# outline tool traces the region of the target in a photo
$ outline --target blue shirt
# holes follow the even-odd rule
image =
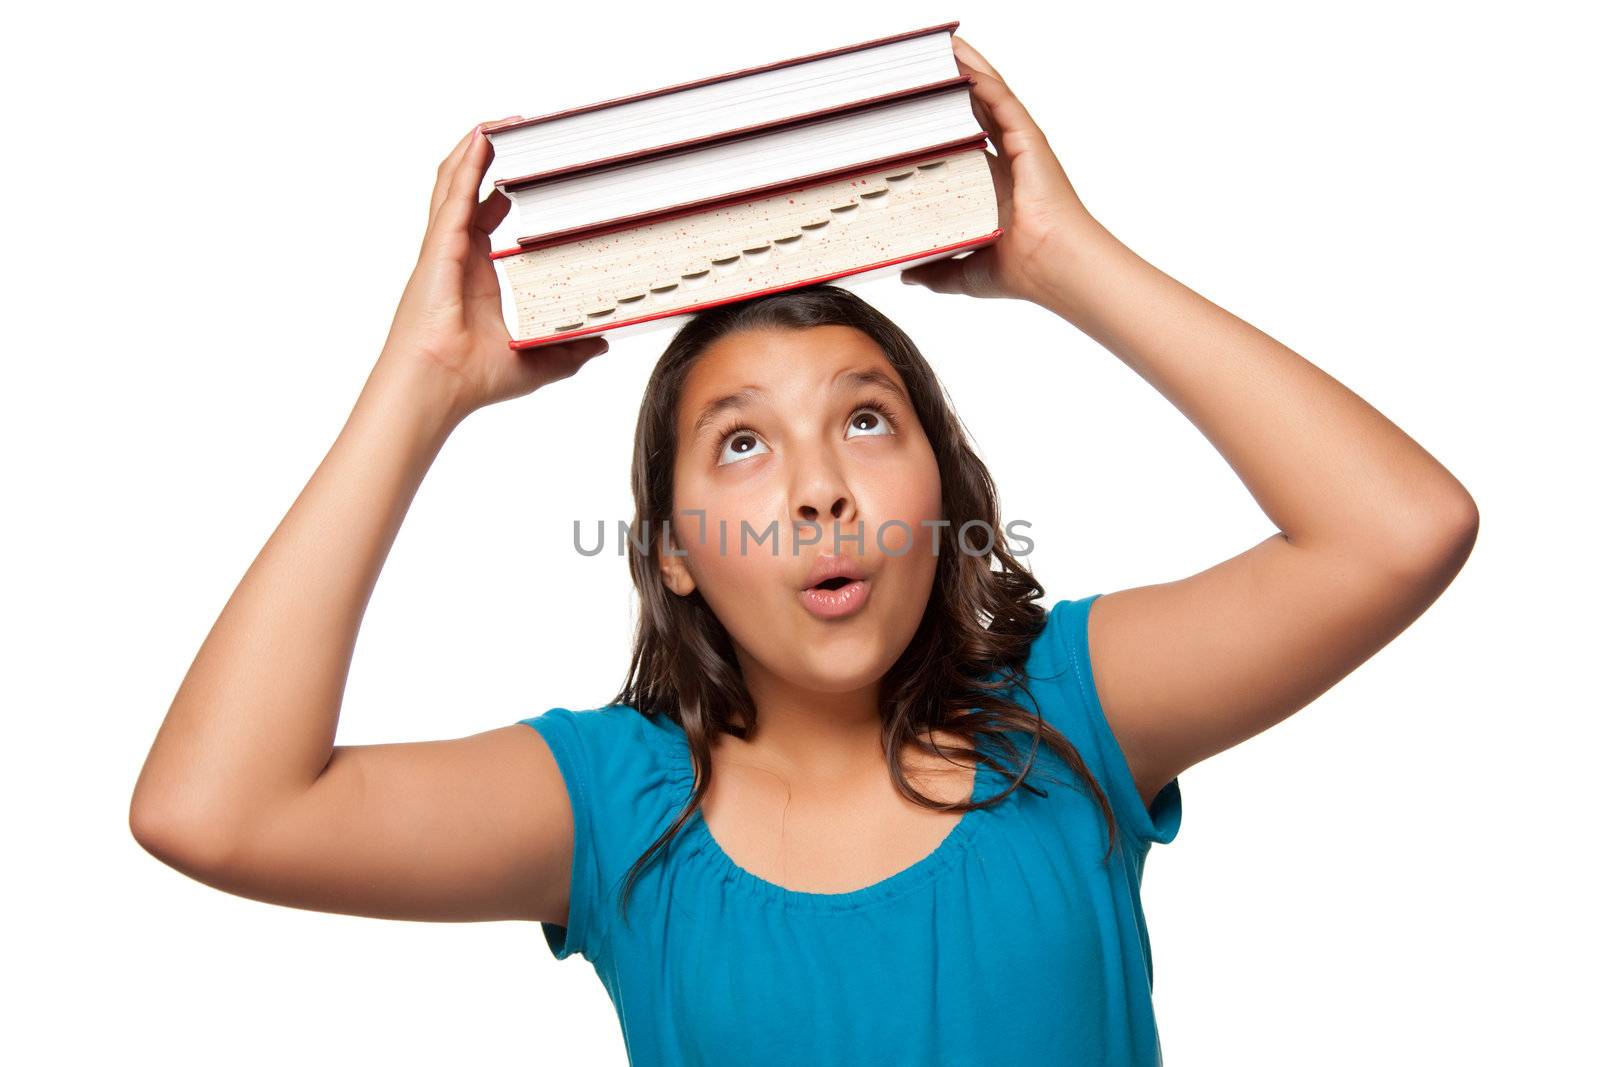
[[[1042,716],[1067,736],[1106,793],[1120,824],[1119,845],[1105,864],[1106,827],[1092,794],[1057,755],[1041,743],[1030,779],[1047,797],[1017,789],[995,808],[966,812],[932,854],[887,878],[855,891],[834,894],[791,891],[741,869],[720,849],[698,810],[635,882],[625,927],[615,912],[624,873],[680,812],[694,787],[687,737],[676,723],[620,705],[576,711],[557,707],[524,721],[548,742],[566,784],[575,823],[568,924],[541,924],[556,959],[578,953],[590,961],[616,1007],[631,1065],[638,1067],[689,1064],[1006,1064],[1159,1065],[1162,1059],[1152,1004],[1153,964],[1139,890],[1150,844],[1172,842],[1182,818],[1178,780],[1168,781],[1146,810],[1098,702],[1085,635],[1093,596],[1056,602],[1029,653],[1026,669]],[[974,790],[980,799],[1004,790],[1002,773],[980,765]],[[1012,734],[1026,756],[1027,735]]]

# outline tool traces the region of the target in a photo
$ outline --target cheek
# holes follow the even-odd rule
[[[752,599],[764,582],[787,580],[786,562],[792,570],[793,558],[783,556],[789,550],[779,521],[783,508],[772,483],[753,480],[747,485],[722,485],[714,491],[691,482],[678,496],[674,526],[683,532],[679,543],[687,555],[685,561],[708,600],[715,605],[720,599]],[[741,598],[721,597],[723,590],[744,590]]]
[[[882,528],[875,541],[868,542],[867,551],[908,561],[933,552],[934,524],[942,515],[942,490],[937,464],[930,451],[888,478],[882,480],[872,502],[863,506],[869,517],[869,535],[873,537],[870,527],[874,522]]]
[[[675,522],[687,535],[679,544],[685,553],[683,561],[695,581],[698,592],[738,647],[748,651],[762,662],[779,662],[785,653],[772,622],[783,609],[782,598],[795,595],[788,591],[797,562],[791,554],[790,540],[772,529],[775,512],[769,502],[720,491],[712,497],[684,499]],[[703,520],[691,510],[704,508]]]

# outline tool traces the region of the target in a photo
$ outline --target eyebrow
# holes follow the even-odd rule
[[[746,385],[740,389],[710,401],[702,410],[694,425],[691,439],[698,439],[713,421],[725,411],[744,409],[766,395],[766,390],[759,385]],[[842,387],[878,386],[889,392],[909,407],[910,402],[903,389],[887,373],[877,368],[847,368],[835,376],[830,386],[835,391]]]

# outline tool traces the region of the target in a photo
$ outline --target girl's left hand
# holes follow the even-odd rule
[[[956,259],[949,257],[902,271],[902,282],[922,285],[936,292],[1042,301],[1042,279],[1064,236],[1087,221],[1093,223],[1041,130],[993,67],[959,36],[952,36],[960,72],[971,76],[974,112],[1000,155],[986,154],[995,186],[1003,235],[996,242]]]

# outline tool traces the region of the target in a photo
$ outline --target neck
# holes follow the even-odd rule
[[[864,774],[873,774],[884,767],[878,681],[856,690],[821,692],[798,687],[758,671],[745,670],[746,682],[757,710],[756,727],[747,739],[724,738],[728,751],[736,750],[745,760],[755,760],[790,779],[823,785],[859,781]]]

